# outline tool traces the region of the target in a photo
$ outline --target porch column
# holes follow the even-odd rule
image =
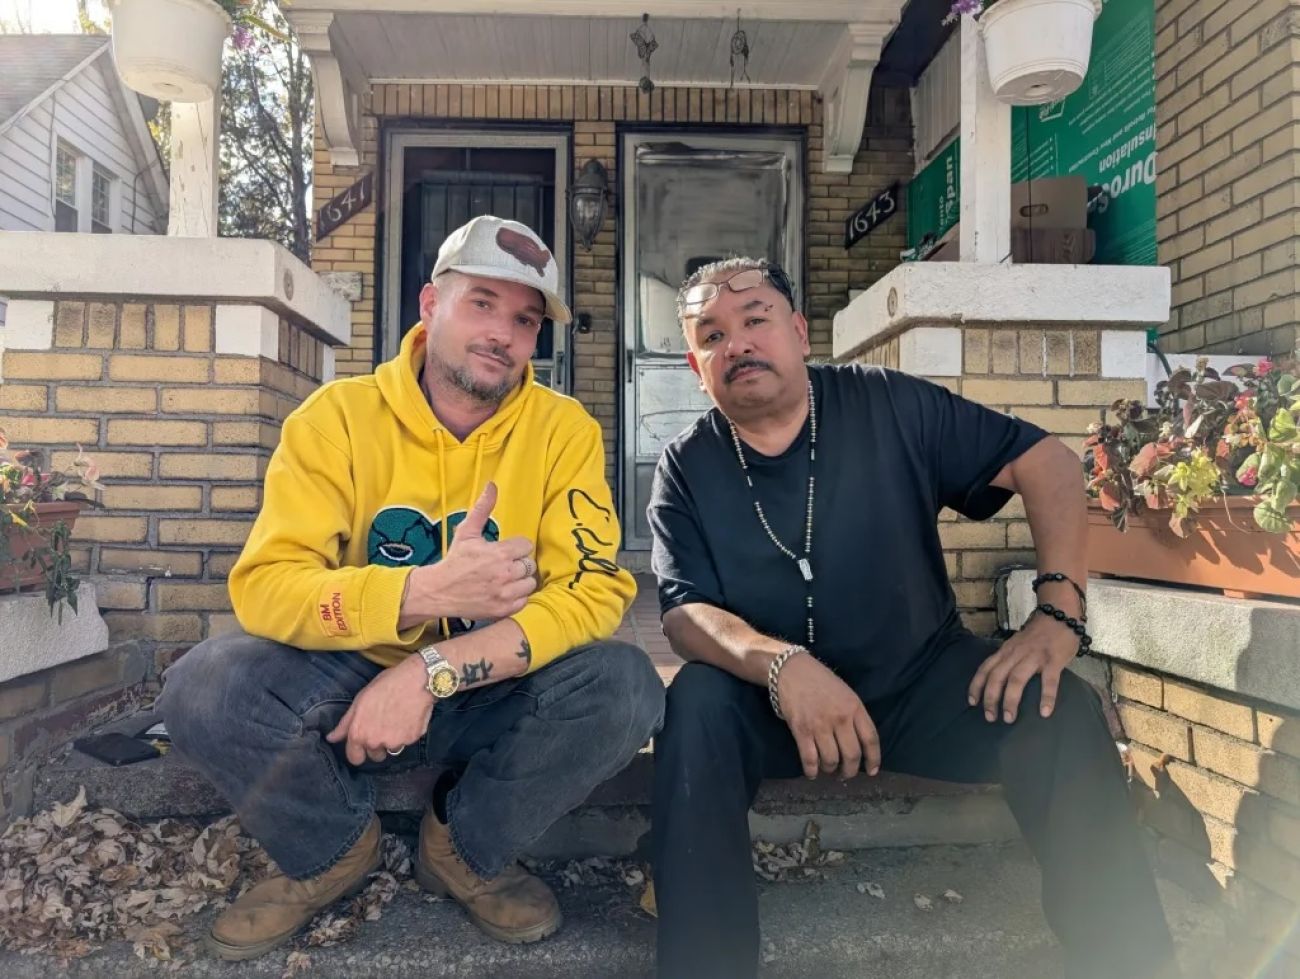
[[[996,98],[990,85],[984,43],[979,25],[973,18],[964,15],[960,20],[961,89],[960,262],[1000,263],[1010,261],[1011,187],[1011,107]]]
[[[217,209],[219,186],[218,158],[220,122],[220,92],[211,99],[198,103],[172,102],[171,107],[170,209],[167,235],[185,237],[216,237],[218,233]]]

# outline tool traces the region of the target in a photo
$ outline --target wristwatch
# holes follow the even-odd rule
[[[417,651],[424,662],[427,674],[427,691],[437,699],[446,699],[456,694],[460,687],[461,679],[457,671],[438,651],[434,645],[428,645]]]

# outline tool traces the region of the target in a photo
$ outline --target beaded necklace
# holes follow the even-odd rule
[[[805,583],[806,593],[806,637],[809,650],[814,646],[814,602],[812,590],[813,574],[811,563],[811,553],[815,492],[815,481],[814,470],[817,435],[817,418],[814,392],[810,379],[808,388],[810,433],[809,442],[810,454],[805,524],[802,556],[798,555],[778,538],[769,524],[757,495],[743,452],[739,435],[735,425],[728,418],[728,425],[738,460],[750,491],[755,512],[762,527],[769,539],[783,555],[795,562]]]

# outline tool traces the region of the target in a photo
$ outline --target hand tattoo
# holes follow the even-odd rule
[[[469,686],[481,682],[487,682],[493,669],[493,664],[489,663],[485,658],[476,663],[467,663],[462,666],[462,685]]]

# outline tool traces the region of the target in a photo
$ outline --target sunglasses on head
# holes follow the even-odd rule
[[[683,305],[687,310],[698,307],[716,297],[724,286],[737,293],[762,286],[766,283],[771,284],[790,304],[794,309],[793,289],[783,270],[773,264],[763,268],[747,269],[736,273],[726,279],[715,282],[701,282],[687,289],[683,297]]]

